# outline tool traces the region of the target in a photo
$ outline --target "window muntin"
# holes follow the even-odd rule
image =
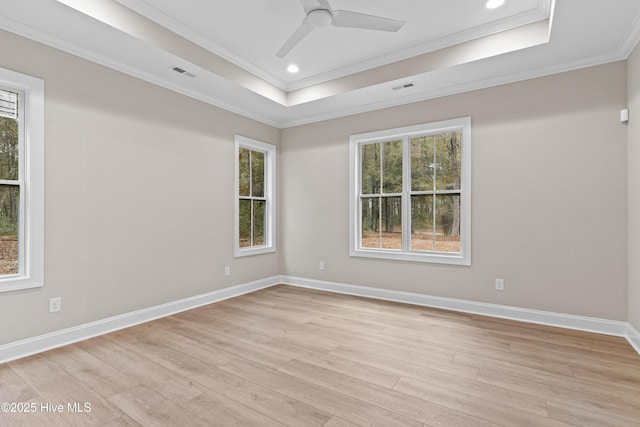
[[[43,286],[44,276],[44,94],[44,84],[42,80],[4,69],[0,69],[0,292],[31,288]]]
[[[240,136],[236,136],[236,160],[235,245],[235,256],[242,256],[268,252],[273,252],[275,248],[274,240],[275,210],[274,199],[275,187],[275,146]]]
[[[464,118],[441,122],[352,136],[350,140],[351,148],[351,214],[350,251],[352,256],[361,256],[470,265],[470,118]]]

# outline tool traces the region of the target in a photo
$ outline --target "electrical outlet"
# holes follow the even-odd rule
[[[225,276],[229,276],[231,275],[231,271],[230,266],[225,266],[224,271]]]
[[[324,261],[320,261],[319,265],[319,269],[320,271],[324,271],[325,269],[325,263]]]
[[[497,291],[504,291],[504,279],[496,279],[495,283],[495,287]]]
[[[49,305],[49,312],[51,313],[60,312],[61,310],[61,297],[57,297],[53,298],[50,298]]]

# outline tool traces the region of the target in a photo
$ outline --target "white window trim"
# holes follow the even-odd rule
[[[349,234],[350,256],[407,261],[462,265],[471,265],[471,117],[463,117],[449,120],[354,135],[350,135],[350,167]],[[461,237],[459,254],[419,251],[410,251],[365,248],[361,248],[361,222],[359,206],[359,192],[361,176],[361,166],[359,160],[359,148],[361,144],[407,138],[426,133],[444,132],[455,129],[462,129],[462,146],[461,157],[462,161],[461,180],[461,212],[460,233]],[[403,233],[409,232],[407,219],[410,215],[410,206],[405,202],[403,206]],[[408,193],[406,184],[402,194]],[[405,163],[409,153],[405,153]],[[409,179],[405,172],[404,180]],[[409,200],[405,194],[404,201]]]
[[[259,141],[239,135],[235,135],[235,159],[234,163],[235,169],[234,192],[234,257],[241,257],[276,252],[275,228],[276,202],[275,196],[276,158],[276,148],[274,145]],[[246,148],[264,153],[265,157],[264,163],[265,167],[265,182],[264,187],[266,203],[265,245],[255,247],[243,248],[239,246],[239,165],[239,152],[240,148]]]
[[[44,286],[44,81],[40,79],[12,71],[0,68],[0,86],[12,90],[21,92],[22,105],[20,105],[21,123],[24,132],[20,150],[20,179],[23,183],[21,194],[20,233],[20,241],[21,271],[15,275],[0,276],[0,292],[5,292],[40,287]]]

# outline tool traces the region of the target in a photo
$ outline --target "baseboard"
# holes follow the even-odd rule
[[[640,332],[639,332],[630,324],[629,323],[626,338],[628,342],[632,345],[638,354],[640,354]]]
[[[280,276],[276,276],[264,279],[178,300],[85,324],[54,332],[19,341],[0,346],[0,363],[7,362],[101,335],[202,306],[272,286],[280,283]]]
[[[615,321],[499,305],[377,288],[286,276],[276,276],[211,292],[128,313],[23,340],[0,346],[0,364],[101,335],[237,296],[281,284],[365,297],[444,309],[508,319],[609,335],[625,337],[640,355],[640,333],[628,323]]]
[[[315,280],[286,276],[281,276],[282,283],[295,286],[378,299],[412,304],[501,318],[584,331],[629,338],[629,323],[550,312],[507,306],[434,296],[362,286]],[[636,346],[636,351],[640,347]]]

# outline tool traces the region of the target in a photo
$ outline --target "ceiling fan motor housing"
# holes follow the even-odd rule
[[[307,21],[311,26],[315,28],[325,27],[330,26],[333,20],[333,14],[328,10],[324,9],[317,9],[310,11],[307,15]]]

